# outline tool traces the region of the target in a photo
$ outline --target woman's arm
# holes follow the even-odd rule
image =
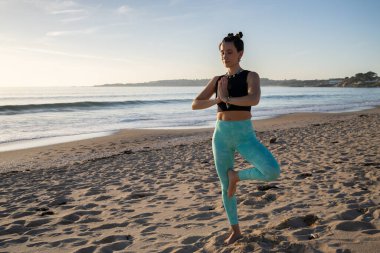
[[[254,106],[258,104],[260,100],[261,93],[260,84],[260,79],[259,75],[255,72],[250,72],[248,75],[247,79],[248,85],[248,94],[247,96],[239,97],[234,97],[222,98],[223,102],[230,104],[241,106]]]
[[[212,99],[210,101],[210,97],[214,94],[216,82],[218,78],[218,76],[217,76],[212,79],[209,82],[204,89],[193,101],[192,106],[192,110],[205,109],[210,107],[221,102],[220,98]]]

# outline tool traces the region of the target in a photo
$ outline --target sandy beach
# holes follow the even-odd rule
[[[85,140],[16,151],[0,152],[0,252],[197,252],[377,252],[380,247],[380,108],[356,112],[334,113],[302,113],[286,115],[271,119],[253,121],[259,139],[274,155],[281,166],[282,174],[278,180],[268,183],[253,181],[239,182],[237,192],[239,220],[244,237],[228,247],[223,244],[223,240],[228,234],[229,225],[222,204],[220,184],[215,170],[211,147],[212,129],[180,130],[125,130],[113,135]],[[250,166],[236,153],[235,169],[239,170]]]

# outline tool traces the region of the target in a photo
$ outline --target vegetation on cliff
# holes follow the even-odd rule
[[[336,86],[341,87],[380,87],[380,79],[375,72],[370,71],[366,73],[358,73],[354,76],[345,78]]]
[[[375,72],[370,71],[366,73],[358,73],[354,76],[350,77],[329,79],[321,80],[316,79],[314,80],[298,80],[294,79],[286,80],[273,80],[266,78],[261,78],[260,80],[261,86],[276,86],[299,87],[380,87],[380,79]],[[110,87],[120,87],[163,86],[204,86],[208,83],[209,79],[179,79],[175,80],[163,80],[140,83],[120,83],[112,84],[96,85],[103,87],[105,86]]]

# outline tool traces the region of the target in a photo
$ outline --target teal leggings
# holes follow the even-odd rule
[[[234,168],[234,154],[236,149],[242,156],[242,157],[256,167],[238,171],[239,180],[252,180],[271,181],[277,179],[280,173],[280,168],[277,162],[269,150],[257,140],[253,125],[250,119],[247,120],[235,121],[227,121],[217,120],[216,123],[212,141],[212,146],[215,164],[218,176],[221,182],[223,204],[230,224],[233,225],[238,224],[237,205],[237,200],[234,194],[230,199],[227,193],[229,181],[228,178],[228,170]]]

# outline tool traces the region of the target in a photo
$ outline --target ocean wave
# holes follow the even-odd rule
[[[321,95],[313,94],[301,94],[297,95],[263,95],[262,98],[265,99],[311,99],[322,98],[326,98],[330,96],[337,96],[335,95],[331,95],[325,94]]]
[[[140,106],[155,104],[183,103],[191,103],[192,99],[169,99],[167,100],[142,100],[120,101],[104,101],[100,102],[90,101],[77,102],[67,103],[55,103],[37,104],[15,105],[8,105],[0,106],[0,115],[6,115],[27,114],[31,113],[52,112],[65,112],[83,110],[97,110],[115,107]]]
[[[124,123],[131,122],[146,121],[150,120],[154,120],[154,118],[150,118],[148,117],[146,118],[135,118],[123,119],[120,121]]]

